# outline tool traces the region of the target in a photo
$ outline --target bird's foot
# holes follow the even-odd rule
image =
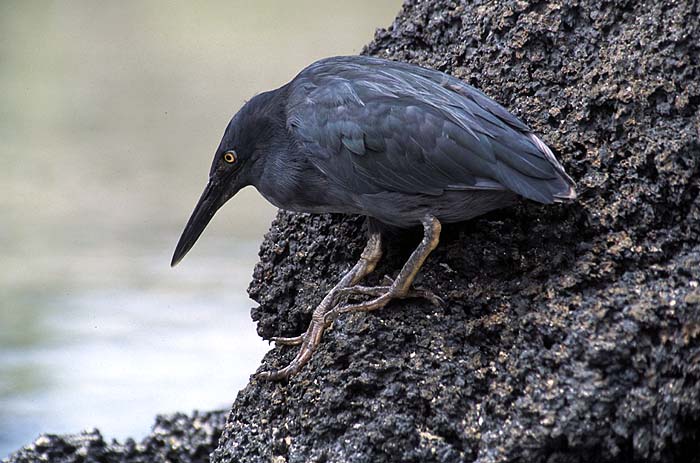
[[[385,307],[392,299],[422,298],[427,300],[436,307],[441,307],[445,304],[441,298],[430,291],[421,289],[404,289],[395,283],[389,286],[379,286],[369,287],[357,285],[342,290],[342,295],[346,297],[355,295],[370,296],[375,298],[366,301],[342,304],[337,306],[326,314],[325,318],[327,323],[331,323],[343,314],[357,312],[365,312],[372,311]]]
[[[426,216],[423,221],[424,231],[424,238],[411,255],[399,273],[395,281],[385,276],[384,280],[388,285],[372,287],[367,287],[351,285],[338,291],[347,295],[358,294],[371,296],[375,298],[362,302],[337,305],[330,311],[325,314],[326,323],[331,323],[341,315],[345,313],[373,311],[385,307],[392,299],[401,299],[409,297],[424,297],[436,305],[442,305],[442,300],[430,291],[412,289],[411,285],[416,275],[427,257],[438,244],[441,227],[440,223],[434,216]]]
[[[268,380],[282,380],[287,379],[297,373],[311,358],[314,352],[320,343],[325,330],[330,324],[326,319],[326,314],[336,306],[341,291],[356,284],[374,269],[381,256],[381,239],[379,233],[372,233],[360,259],[352,269],[344,275],[336,285],[324,298],[313,312],[311,322],[305,333],[295,337],[276,337],[271,339],[278,344],[287,346],[300,345],[299,351],[293,360],[285,367],[279,370],[262,372],[257,375],[257,379]]]
[[[406,297],[392,290],[393,286],[391,287],[376,287],[362,288],[368,290],[365,294],[376,295],[376,297],[367,301],[356,303],[339,305],[325,315],[326,323],[331,323],[337,319],[342,314],[357,312],[365,312],[377,310],[387,305],[392,299]]]
[[[263,380],[282,380],[287,379],[297,373],[311,358],[321,341],[323,333],[328,325],[323,318],[313,317],[311,322],[305,333],[299,336],[286,338],[282,337],[271,338],[273,341],[280,345],[301,345],[299,351],[293,360],[285,367],[281,369],[272,371],[266,371],[256,374],[257,378]]]
[[[295,357],[286,367],[279,370],[262,372],[256,376],[261,380],[281,380],[289,378],[298,372],[311,358],[315,350],[321,342],[323,332],[342,314],[351,312],[375,310],[384,306],[392,299],[415,298],[423,298],[428,300],[433,304],[441,307],[443,300],[430,291],[418,289],[413,289],[406,291],[401,291],[390,278],[391,285],[370,287],[357,285],[337,290],[337,295],[339,299],[347,296],[358,295],[372,296],[376,298],[362,303],[352,304],[344,304],[326,312],[320,317],[313,317],[308,329],[304,334],[293,337],[273,337],[272,341],[279,345],[288,346],[301,345],[299,351]]]
[[[411,285],[420,268],[431,251],[437,246],[441,228],[440,222],[434,216],[427,216],[423,219],[424,233],[423,239],[408,259],[395,280],[385,279],[385,285],[374,287],[357,286],[357,283],[374,269],[381,256],[381,242],[379,233],[371,234],[367,244],[357,264],[348,272],[341,279],[325,297],[313,313],[311,322],[306,332],[300,336],[285,338],[273,338],[277,343],[283,345],[300,345],[299,351],[293,360],[285,367],[279,370],[261,372],[256,377],[263,380],[280,380],[287,379],[300,371],[310,359],[320,343],[324,331],[343,313],[374,310],[384,307],[393,299],[411,297],[424,297],[439,306],[443,301],[429,291],[412,289]],[[344,294],[348,296],[354,294],[366,295],[374,298],[367,301],[351,304],[343,303],[338,305]]]
[[[370,287],[359,285],[354,286],[343,289],[340,293],[341,298],[346,298],[356,296],[369,296],[378,298],[393,291],[392,298],[401,299],[406,299],[413,298],[426,300],[436,307],[444,307],[444,300],[431,291],[420,288],[410,288],[406,293],[401,293],[392,289],[393,281],[391,278],[385,276],[385,284],[388,280],[388,284]]]

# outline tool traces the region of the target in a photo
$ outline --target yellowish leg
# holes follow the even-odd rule
[[[392,299],[410,297],[423,297],[440,306],[442,300],[428,291],[411,290],[411,285],[427,257],[438,246],[441,229],[441,225],[438,219],[432,216],[426,216],[423,220],[424,238],[411,255],[394,281],[388,279],[390,285],[372,287],[356,286],[359,281],[373,271],[381,257],[381,237],[379,233],[372,233],[359,261],[355,265],[324,298],[312,315],[312,320],[306,332],[300,336],[285,338],[272,338],[279,345],[301,345],[300,350],[288,366],[280,370],[261,372],[256,377],[265,380],[279,380],[286,379],[295,374],[309,361],[320,342],[325,329],[341,314],[351,312],[376,310],[388,304]],[[346,304],[336,307],[339,299],[349,294],[376,296],[369,301],[353,304]]]
[[[367,244],[359,260],[351,270],[347,272],[330,292],[324,298],[313,312],[311,322],[306,332],[299,336],[287,338],[272,338],[275,342],[281,345],[301,345],[300,349],[296,356],[287,367],[279,370],[262,372],[257,375],[258,379],[269,380],[279,380],[288,378],[296,373],[309,361],[320,342],[324,331],[330,324],[326,318],[327,313],[331,311],[338,301],[341,291],[356,284],[373,271],[382,255],[381,242],[381,236],[377,231],[370,234]]]
[[[411,291],[411,286],[417,274],[428,256],[438,246],[441,229],[441,225],[438,219],[432,216],[426,216],[422,221],[424,228],[424,238],[411,255],[396,278],[390,286],[366,287],[359,286],[346,288],[343,292],[370,295],[377,295],[374,299],[359,303],[342,305],[327,313],[326,318],[327,322],[331,322],[341,314],[352,312],[376,310],[385,306],[393,299],[411,296],[416,293]],[[442,301],[431,293],[425,291],[418,294],[438,304]]]

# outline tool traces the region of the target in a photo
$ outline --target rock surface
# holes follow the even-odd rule
[[[444,70],[480,88],[526,120],[556,152],[579,185],[580,199],[572,205],[544,206],[528,202],[445,230],[441,245],[428,260],[418,282],[445,297],[447,308],[437,309],[420,300],[398,302],[370,315],[357,314],[338,320],[305,370],[285,384],[254,381],[238,395],[213,461],[337,462],[442,461],[700,461],[700,202],[700,68],[700,21],[695,1],[535,1],[465,2],[409,0],[391,28],[380,32],[364,52]],[[306,328],[312,308],[358,257],[364,243],[360,219],[280,213],[263,245],[249,293],[261,305],[252,311],[263,337],[298,334]],[[383,273],[395,274],[416,240],[395,241],[370,282],[377,282]],[[264,369],[283,366],[296,353],[293,347],[277,348],[264,360]]]
[[[528,201],[463,224],[444,227],[440,246],[428,260],[416,283],[444,296],[446,307],[440,310],[420,300],[400,301],[372,314],[339,318],[308,366],[286,383],[252,382],[238,395],[211,461],[216,462],[455,462],[700,461],[700,18],[697,1],[484,1],[408,0],[391,28],[379,31],[364,53],[420,64],[448,72],[482,89],[523,119],[544,139],[578,182],[579,200],[570,205],[542,206]],[[280,213],[263,243],[249,294],[261,305],[252,311],[262,337],[299,334],[306,328],[313,307],[358,257],[365,242],[360,218]],[[181,432],[150,435],[142,444],[106,445],[97,433],[49,441],[80,450],[94,459],[49,458],[45,461],[205,461],[204,449],[211,449],[222,415],[212,415],[213,425],[202,441],[192,441],[186,418]],[[383,274],[395,274],[419,237],[415,235],[393,240],[383,261],[368,283],[377,283]],[[275,348],[265,359],[263,369],[283,366],[294,356],[295,348]],[[13,462],[31,461],[39,450],[36,443],[9,460]],[[183,452],[168,444],[171,435],[191,443]]]
[[[221,411],[203,413],[195,412],[190,416],[181,413],[158,416],[150,434],[139,443],[129,438],[124,444],[115,441],[106,443],[99,431],[95,429],[76,435],[61,436],[48,434],[40,436],[32,443],[2,461],[12,463],[34,463],[38,462],[69,463],[204,463],[209,461],[209,455],[216,445],[226,419],[226,413]]]

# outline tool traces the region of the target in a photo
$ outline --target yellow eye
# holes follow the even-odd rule
[[[231,151],[227,151],[229,152],[224,153],[223,158],[226,163],[232,164],[236,162],[236,156],[235,152]]]

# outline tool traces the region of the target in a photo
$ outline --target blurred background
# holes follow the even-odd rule
[[[304,65],[324,56],[358,53],[372,37],[375,28],[389,25],[400,7],[400,0],[321,1],[212,1],[206,2],[126,1],[121,2],[1,0],[0,5],[0,459],[43,432],[70,433],[97,426],[107,438],[141,437],[147,433],[156,413],[228,407],[269,347],[257,337],[246,292],[262,237],[276,211],[253,190],[246,189],[225,206],[180,266],[170,270],[169,259],[182,229],[205,183],[211,158],[230,116],[253,94],[287,83]]]

